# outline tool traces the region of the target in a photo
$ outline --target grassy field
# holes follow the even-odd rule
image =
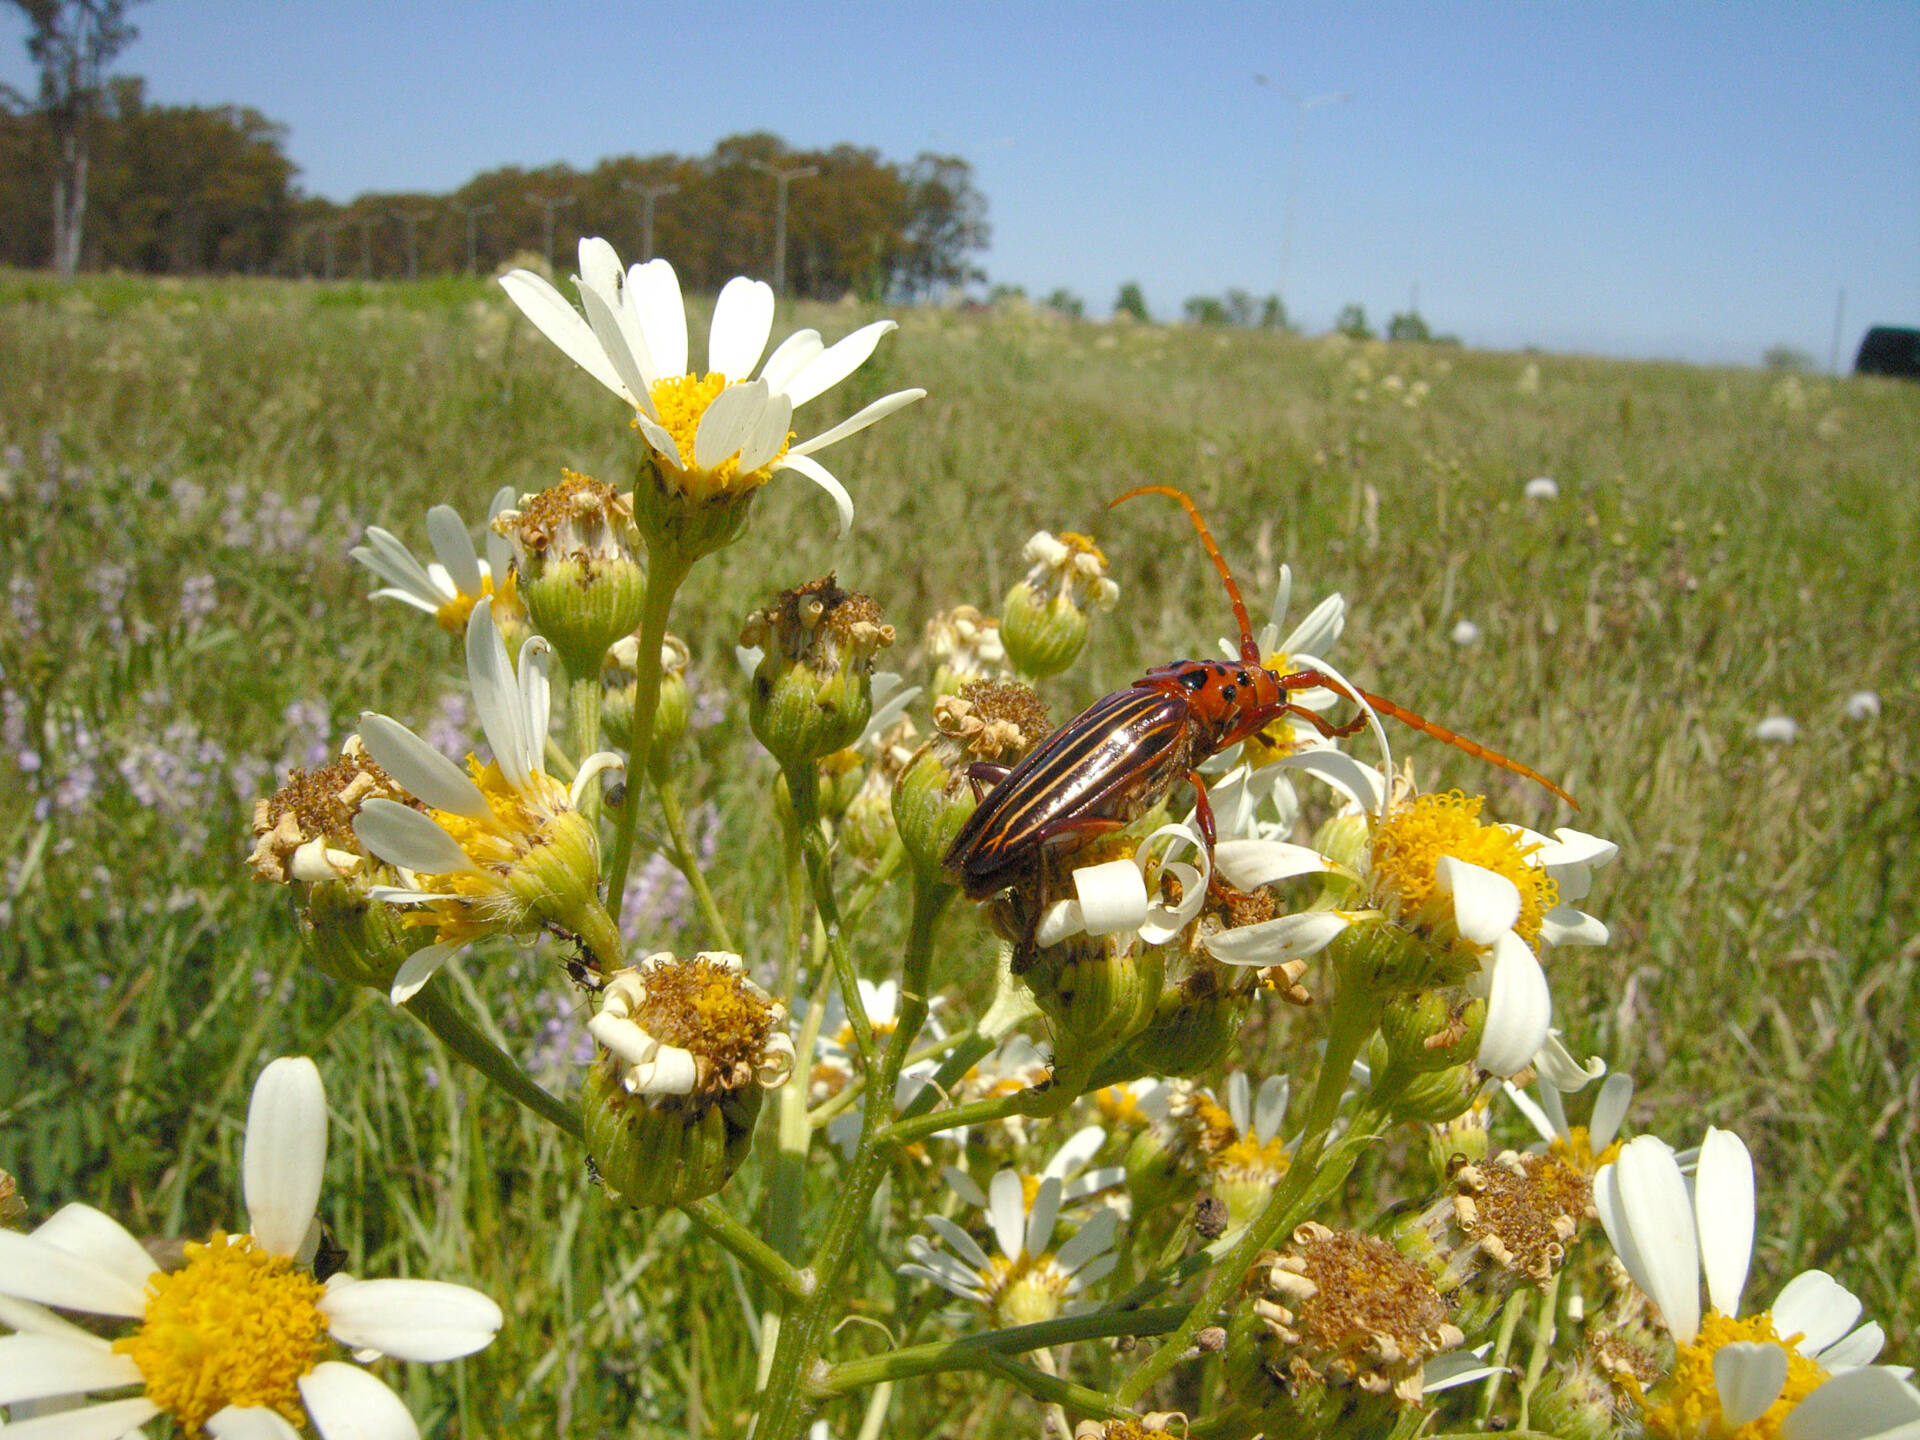
[[[770,763],[750,738],[732,647],[748,609],[825,570],[879,599],[902,638],[889,664],[920,679],[919,634],[930,612],[962,601],[995,609],[1035,528],[1090,530],[1107,550],[1122,599],[1050,698],[1059,717],[1155,663],[1213,649],[1231,619],[1205,558],[1173,508],[1103,506],[1131,484],[1175,483],[1200,500],[1258,612],[1286,561],[1301,605],[1339,589],[1352,606],[1338,658],[1352,679],[1532,764],[1581,798],[1577,818],[1528,785],[1401,732],[1425,783],[1487,791],[1499,819],[1585,827],[1622,845],[1588,905],[1613,927],[1612,944],[1553,956],[1557,1024],[1639,1082],[1629,1128],[1693,1145],[1708,1122],[1740,1131],[1761,1177],[1754,1296],[1808,1265],[1831,1269],[1887,1327],[1890,1359],[1918,1360],[1920,899],[1917,649],[1920,645],[1920,386],[1213,330],[1067,323],[1024,313],[907,312],[874,361],[821,404],[843,413],[906,384],[930,397],[828,455],[858,507],[853,535],[834,544],[831,504],[795,476],[767,488],[745,541],[696,573],[675,614],[707,712],[686,753],[717,892],[750,964],[770,969],[784,935]],[[613,404],[482,284],[346,286],[88,280],[70,288],[0,275],[3,747],[0,753],[0,1158],[40,1217],[74,1197],[100,1204],[141,1235],[194,1235],[237,1220],[239,1121],[262,1059],[293,1052],[320,1058],[336,1122],[324,1212],[362,1273],[462,1279],[503,1300],[510,1322],[496,1345],[463,1366],[395,1373],[429,1434],[588,1433],[736,1435],[754,1361],[744,1280],[680,1220],[611,1212],[570,1146],[456,1069],[419,1028],[304,964],[285,895],[245,877],[246,815],[281,766],[314,764],[372,707],[419,725],[446,719],[463,677],[441,635],[399,607],[373,606],[346,550],[366,523],[387,526],[424,552],[424,509],[445,499],[476,520],[496,487],[553,484],[562,465],[619,481],[631,462]],[[467,967],[511,1048],[566,1086],[568,995],[549,952]],[[958,1382],[903,1394],[893,1433],[1033,1434]],[[982,992],[992,947],[976,920],[957,911],[942,930],[937,973],[961,1008]],[[1312,1052],[1314,1015],[1289,1012],[1243,1035],[1240,1063],[1259,1075]],[[683,950],[704,942],[698,916],[663,868],[635,945]],[[887,1293],[903,1234],[886,1229],[862,1284]],[[880,970],[905,918],[881,905],[865,948]],[[1349,1199],[1364,1220],[1394,1172],[1389,1154]],[[857,310],[799,309],[831,339],[869,318]],[[1756,740],[1755,723],[1777,713],[1799,723],[1793,744]],[[1847,719],[1849,694],[1878,692],[1878,717]],[[1522,499],[1533,476],[1557,480],[1557,500]]]

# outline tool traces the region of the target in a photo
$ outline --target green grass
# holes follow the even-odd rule
[[[687,791],[719,806],[713,885],[751,965],[771,971],[784,935],[770,764],[749,737],[732,645],[750,608],[826,569],[879,599],[900,635],[893,666],[919,677],[918,635],[932,610],[965,601],[995,610],[1035,528],[1090,530],[1111,558],[1122,601],[1050,696],[1058,717],[1163,660],[1212,650],[1231,617],[1201,550],[1173,507],[1103,505],[1132,484],[1179,484],[1200,500],[1257,613],[1290,563],[1297,609],[1336,588],[1352,606],[1337,658],[1351,678],[1537,767],[1582,799],[1578,825],[1622,844],[1588,905],[1614,928],[1610,946],[1550,957],[1559,1025],[1640,1084],[1630,1126],[1691,1145],[1706,1122],[1738,1129],[1755,1152],[1761,1193],[1754,1297],[1807,1265],[1830,1268],[1888,1329],[1890,1358],[1914,1361],[1920,899],[1916,765],[1920,387],[1185,329],[1044,323],[1029,316],[909,312],[866,370],[803,415],[819,427],[899,385],[925,385],[928,400],[827,454],[858,505],[854,534],[833,544],[831,504],[796,476],[768,487],[744,542],[697,572],[673,619],[728,714],[686,748]],[[1,1159],[41,1217],[71,1198],[97,1202],[142,1235],[192,1235],[238,1221],[238,1129],[261,1061],[295,1051],[320,1057],[336,1122],[324,1211],[361,1273],[461,1278],[502,1299],[511,1320],[497,1345],[462,1366],[393,1372],[428,1431],[738,1434],[754,1362],[746,1280],[678,1219],[610,1210],[573,1149],[473,1082],[381,999],[347,993],[302,963],[286,896],[244,875],[246,813],[270,766],[344,735],[369,707],[420,723],[462,678],[440,634],[398,607],[372,606],[345,550],[360,524],[385,524],[424,552],[424,508],[445,499],[476,520],[497,485],[542,488],[565,466],[623,481],[633,452],[613,403],[482,285],[347,286],[87,280],[0,275],[0,439],[9,609],[0,613],[0,660],[14,718],[0,762]],[[519,1054],[566,990],[549,952],[467,968]],[[955,1380],[901,1389],[889,1433],[1031,1434],[1030,1410],[980,1404]],[[1500,819],[1568,824],[1535,788],[1401,731],[1425,785],[1487,791]],[[935,974],[964,1007],[984,991],[992,947],[970,916],[943,928]],[[1317,1017],[1287,1010],[1248,1027],[1238,1060],[1257,1074],[1310,1056]],[[1349,1201],[1357,1218],[1407,1188],[1391,1146]],[[879,1301],[909,1222],[891,1216],[861,1285]],[[91,798],[36,814],[51,779],[92,759]],[[880,975],[906,921],[882,901],[863,947]],[[633,943],[687,949],[705,941],[692,910]],[[806,306],[794,318],[836,338],[867,314]],[[1797,744],[1761,744],[1751,727],[1774,711],[1799,720]],[[218,605],[197,623],[181,609],[182,584],[207,575]],[[1860,688],[1884,697],[1877,720],[1846,721],[1842,702]],[[1557,478],[1557,502],[1521,500],[1532,475]],[[752,1167],[723,1198],[743,1211],[760,1184]],[[1448,638],[1463,617],[1485,633],[1465,650]],[[849,1334],[841,1356],[885,1343]],[[43,768],[20,769],[23,734]]]

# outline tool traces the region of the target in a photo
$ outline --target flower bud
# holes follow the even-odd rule
[[[933,615],[926,627],[926,654],[932,670],[932,691],[935,696],[958,695],[968,683],[979,681],[993,682],[1007,679],[1007,655],[999,633],[999,622],[967,604]]]
[[[609,1189],[631,1206],[684,1204],[719,1191],[748,1153],[764,1091],[786,1082],[794,1067],[794,1045],[786,1030],[786,1009],[746,976],[738,955],[703,952],[684,962],[664,952],[609,977],[589,1029],[599,1046],[582,1093],[582,1118],[587,1147]]]
[[[1085,536],[1066,534],[1056,537],[1041,530],[1026,544],[1025,557],[1033,564],[1026,577],[1007,592],[999,627],[1007,658],[1020,673],[1038,680],[1064,671],[1085,647],[1092,610],[1113,608],[1119,589],[1106,575],[1106,557]]]
[[[897,836],[893,810],[894,783],[882,766],[876,765],[854,773],[861,778],[861,786],[846,806],[838,830],[839,841],[853,860],[870,867],[885,854]]]
[[[645,599],[646,575],[638,557],[631,498],[618,496],[613,487],[567,470],[561,484],[522,498],[519,509],[501,511],[493,526],[513,543],[519,589],[536,629],[550,640],[571,677],[596,675],[607,648],[639,626]]]
[[[1380,1031],[1390,1069],[1410,1074],[1437,1071],[1473,1058],[1479,1040],[1480,1024],[1470,1023],[1470,1018],[1484,1020],[1484,1002],[1457,1007],[1446,993],[1437,990],[1391,997],[1382,1015]]]
[[[893,642],[893,627],[880,623],[880,608],[868,597],[841,590],[831,575],[782,594],[773,605],[749,618],[739,643],[764,650],[752,683],[748,717],[754,734],[783,767],[808,766],[854,743],[864,731],[872,710],[871,679],[874,653]]]
[[[1057,1072],[1063,1082],[1090,1074],[1094,1065],[1140,1032],[1153,1018],[1165,976],[1164,948],[1139,945],[1127,954],[1115,954],[1111,938],[1081,935],[1039,953],[1037,961],[1020,975],[1049,1024]]]
[[[664,638],[661,654],[661,679],[649,752],[648,770],[657,780],[666,774],[672,750],[684,736],[691,716],[691,700],[686,679],[690,655],[685,642],[672,634]],[[602,664],[602,726],[611,741],[630,751],[633,747],[633,713],[637,692],[638,635],[628,635],[615,642],[607,651]]]
[[[1237,993],[1219,973],[1220,967],[1203,960],[1180,983],[1163,989],[1148,1025],[1125,1046],[1123,1065],[1132,1074],[1186,1077],[1201,1073],[1221,1061],[1236,1035],[1250,1005],[1250,993]]]

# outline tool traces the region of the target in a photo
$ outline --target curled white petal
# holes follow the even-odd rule
[[[851,529],[854,511],[853,502],[845,487],[822,465],[797,449],[791,449],[775,463],[773,468],[794,470],[827,492],[834,501],[838,516],[837,535],[844,536]]]
[[[1335,911],[1311,911],[1284,916],[1208,936],[1203,943],[1210,954],[1221,962],[1266,967],[1310,956],[1323,949],[1353,922],[1349,915]]]
[[[1511,1075],[1527,1065],[1541,1047],[1551,1021],[1551,996],[1544,972],[1529,947],[1509,930],[1496,939],[1490,956],[1483,962],[1481,981],[1488,1003],[1485,1023],[1475,1063],[1492,1075]]]
[[[1491,946],[1501,934],[1510,930],[1520,914],[1521,900],[1517,886],[1505,876],[1451,856],[1442,855],[1436,862],[1434,872],[1435,890],[1452,898],[1456,926],[1463,937],[1476,946]]]
[[[1077,869],[1073,876],[1083,927],[1088,934],[1099,936],[1137,929],[1147,920],[1149,901],[1142,872],[1132,859],[1120,859]]]

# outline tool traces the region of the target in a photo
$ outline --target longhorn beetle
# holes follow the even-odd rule
[[[1108,694],[1058,728],[1013,769],[976,764],[969,773],[976,782],[997,781],[980,801],[942,860],[948,875],[971,899],[984,900],[1033,872],[1044,849],[1122,827],[1158,801],[1182,777],[1194,785],[1198,823],[1209,849],[1215,842],[1214,820],[1197,764],[1288,714],[1300,716],[1328,739],[1353,735],[1366,724],[1368,707],[1496,766],[1534,781],[1578,809],[1568,792],[1527,766],[1469,740],[1387,699],[1310,668],[1284,673],[1265,668],[1238,585],[1197,508],[1186,494],[1169,486],[1143,486],[1119,496],[1113,506],[1146,493],[1169,496],[1185,509],[1226,588],[1240,632],[1240,660],[1182,660],[1154,668],[1124,689]],[[1358,717],[1338,725],[1293,701],[1293,694],[1322,687],[1364,706]]]

